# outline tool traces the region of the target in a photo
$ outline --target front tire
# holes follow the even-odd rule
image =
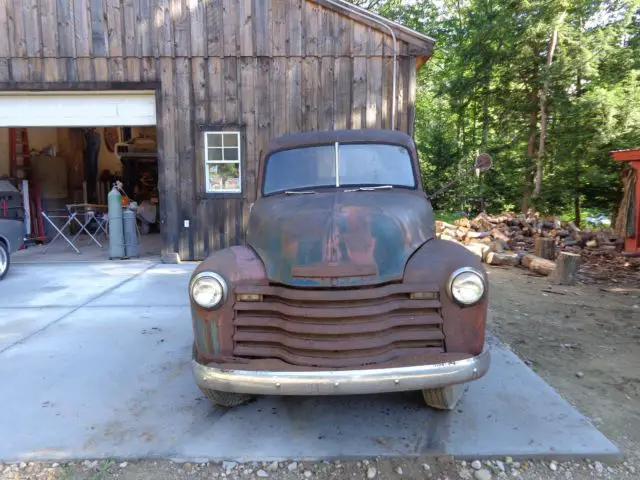
[[[198,386],[201,391],[211,402],[215,406],[219,406],[227,408],[237,407],[248,403],[255,399],[255,397],[251,395],[234,393],[208,389],[198,385]],[[197,352],[195,342],[192,348],[192,357],[195,361]]]
[[[424,401],[427,406],[440,410],[447,411],[455,410],[461,398],[468,388],[463,384],[459,384],[451,386],[432,389],[423,389],[422,392]]]
[[[232,408],[250,403],[256,397],[246,394],[242,394],[213,390],[202,387],[199,387],[202,392],[215,406],[219,406],[227,408]]]
[[[5,277],[9,270],[10,264],[10,259],[9,250],[6,244],[0,239],[0,281]]]

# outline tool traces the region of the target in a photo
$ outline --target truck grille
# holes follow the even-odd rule
[[[437,286],[395,284],[374,288],[312,290],[273,286],[245,286],[236,289],[236,295],[259,295],[260,301],[235,301],[234,356],[257,359],[278,359],[291,365],[303,367],[352,368],[400,360],[404,358],[438,354],[444,352],[444,337],[440,312],[439,290]],[[410,298],[412,292],[420,292],[420,299]]]

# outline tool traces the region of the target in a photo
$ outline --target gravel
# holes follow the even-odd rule
[[[481,469],[476,471],[475,470],[474,476],[476,480],[490,480],[492,479],[492,475],[490,471],[486,469]]]
[[[319,462],[297,461],[277,462],[273,461],[240,463],[231,461],[200,463],[177,463],[166,461],[148,461],[86,460],[78,462],[54,463],[17,462],[0,464],[0,480],[48,479],[103,480],[111,479],[126,480],[169,480],[190,479],[256,480],[260,478],[275,478],[283,480],[303,480],[307,479],[328,480],[348,479],[391,480],[411,479],[452,480],[492,480],[505,479],[528,480],[571,480],[592,479],[615,480],[637,480],[636,472],[640,471],[640,458],[630,457],[619,463],[606,464],[599,461],[575,461],[571,462],[514,460],[509,458],[488,460],[476,459],[471,462],[447,459],[403,458],[386,459],[374,458],[351,461]]]

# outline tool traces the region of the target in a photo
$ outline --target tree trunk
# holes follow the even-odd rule
[[[543,162],[546,151],[545,149],[547,125],[547,98],[549,94],[550,86],[550,81],[549,76],[558,39],[558,28],[556,24],[553,28],[549,44],[546,68],[542,91],[540,93],[540,132],[539,145],[536,164],[536,172],[534,178],[534,189],[532,194],[532,198],[537,198],[540,193],[542,184]],[[558,23],[561,23],[564,17],[564,13],[560,18]]]
[[[538,115],[537,111],[531,112],[530,121],[529,136],[527,152],[527,171],[525,175],[526,181],[525,192],[522,203],[522,213],[526,214],[529,209],[530,205],[531,194],[529,188],[531,179],[529,169],[528,171],[528,166],[533,164],[536,155],[535,154],[537,134],[536,128],[537,124]],[[536,101],[535,94],[530,94],[530,99]]]
[[[582,156],[580,151],[577,155],[574,151],[574,221],[578,228],[581,224],[581,206],[580,195],[581,173],[581,160]],[[582,84],[582,77],[581,68],[579,68],[576,85],[577,85],[577,92],[576,96],[579,100],[583,96],[584,92]],[[580,38],[582,41],[582,29],[583,27],[581,19],[580,24]]]

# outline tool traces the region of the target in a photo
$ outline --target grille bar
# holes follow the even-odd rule
[[[289,288],[280,286],[245,286],[236,289],[236,294],[248,293],[261,295],[262,301],[237,301],[234,305],[235,314],[234,355],[238,357],[260,359],[277,359],[295,366],[334,368],[348,368],[387,362],[403,362],[420,356],[444,353],[444,336],[438,291],[432,286],[395,284],[376,288],[322,290]],[[418,300],[409,298],[412,292],[433,292],[433,299]]]
[[[285,332],[310,335],[324,334],[329,335],[354,335],[372,333],[381,333],[393,328],[419,326],[432,326],[437,328],[442,322],[441,317],[435,313],[424,315],[392,315],[385,318],[369,317],[364,317],[355,322],[344,319],[333,321],[324,318],[322,322],[311,321],[305,318],[301,318],[294,321],[286,317],[264,316],[262,314],[254,316],[248,315],[237,315],[235,322],[238,332],[253,328],[261,328],[267,326],[279,329]]]
[[[249,343],[274,344],[289,348],[311,350],[321,352],[349,351],[354,350],[367,350],[383,348],[387,348],[391,345],[401,342],[422,342],[429,343],[434,340],[440,342],[444,337],[442,330],[437,329],[405,328],[388,330],[384,335],[378,335],[336,336],[321,335],[305,336],[287,334],[277,330],[247,330],[243,329],[236,332],[235,337],[236,342],[241,343],[245,342]]]
[[[324,302],[343,302],[347,301],[379,299],[394,295],[401,294],[407,295],[413,292],[431,292],[437,295],[440,289],[439,285],[435,284],[422,284],[418,285],[401,283],[403,284],[392,284],[379,287],[372,287],[348,289],[328,289],[324,290],[297,288],[292,288],[277,286],[249,285],[238,285],[235,290],[235,294],[258,294],[266,296],[271,296],[282,299],[302,301],[309,301],[320,300]]]
[[[292,365],[298,366],[328,368],[350,368],[369,365],[373,365],[398,359],[404,359],[408,360],[420,356],[435,355],[443,352],[441,348],[405,348],[397,347],[364,355],[339,357],[328,355],[318,357],[308,356],[309,352],[286,349],[278,346],[249,344],[236,347],[235,355],[244,357],[279,359]]]
[[[234,307],[236,311],[248,311],[275,312],[283,316],[292,317],[323,318],[347,318],[368,316],[386,314],[401,310],[433,310],[441,307],[439,300],[395,300],[390,302],[378,303],[373,305],[363,306],[351,306],[345,302],[344,306],[329,307],[323,305],[317,306],[293,306],[276,302],[261,302],[257,304],[254,302],[237,302]]]

